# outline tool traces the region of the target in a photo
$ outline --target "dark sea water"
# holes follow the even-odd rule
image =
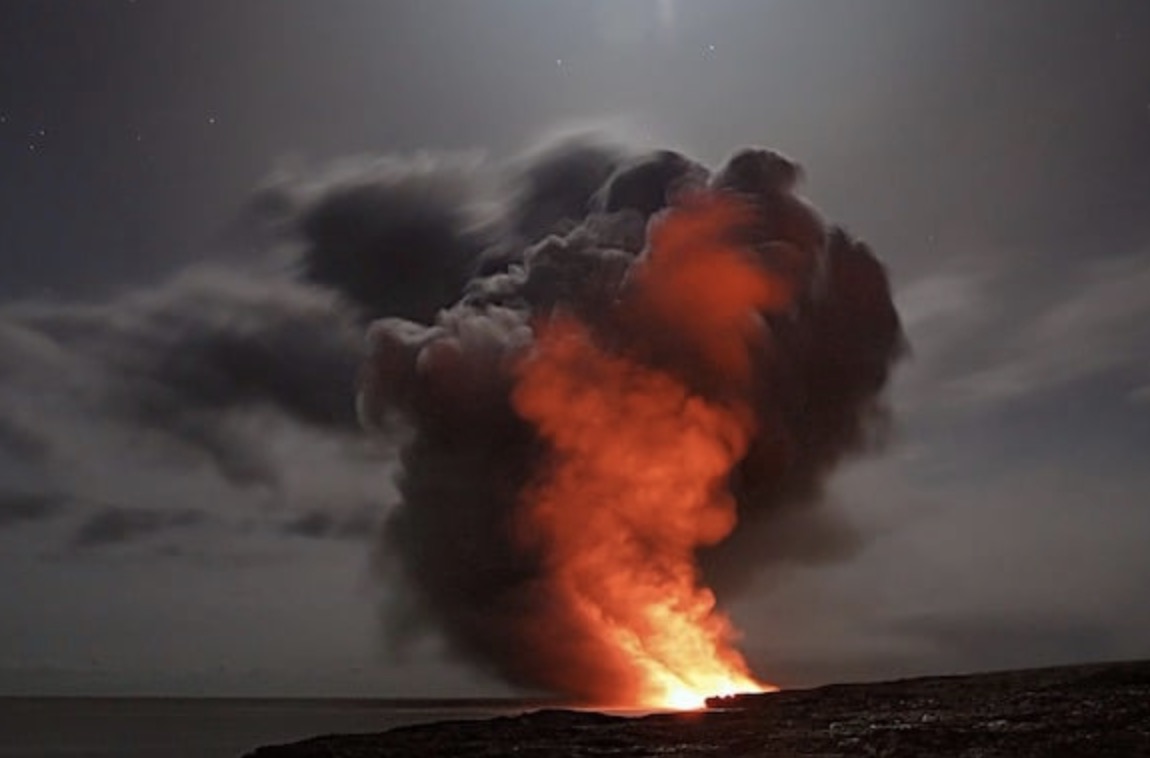
[[[455,719],[479,719],[524,712],[542,705],[526,701],[438,701],[339,699],[296,700],[286,699],[53,698],[0,698],[0,758],[237,758],[258,746],[294,741],[323,734],[377,732],[403,725]]]

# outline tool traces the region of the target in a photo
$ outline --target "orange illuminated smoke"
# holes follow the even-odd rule
[[[637,335],[610,335],[620,346],[607,349],[592,327],[564,314],[537,325],[536,345],[519,367],[513,401],[519,414],[535,425],[549,446],[548,464],[523,496],[521,534],[542,556],[549,601],[563,606],[565,628],[551,631],[571,638],[571,649],[611,661],[611,676],[582,686],[587,695],[603,703],[679,708],[701,707],[707,696],[774,689],[756,680],[735,645],[736,633],[728,617],[716,609],[714,593],[702,584],[695,551],[723,540],[736,525],[736,505],[727,485],[732,467],[741,459],[756,428],[748,397],[752,382],[754,349],[765,344],[763,313],[787,306],[789,289],[733,237],[747,217],[734,200],[713,195],[696,198],[671,211],[652,232],[650,249],[634,268],[617,307],[657,343],[669,336],[686,365],[654,357]]]

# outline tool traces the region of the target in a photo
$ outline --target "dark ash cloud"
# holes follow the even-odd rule
[[[279,229],[284,238],[299,247],[297,267],[303,280],[335,290],[367,318],[397,316],[419,321],[431,321],[438,309],[451,304],[471,273],[481,251],[489,244],[486,204],[492,182],[482,162],[466,156],[433,156],[429,154],[412,159],[389,158],[337,167],[317,178],[284,178],[268,185],[253,202],[253,215]]]
[[[568,231],[589,214],[593,200],[604,184],[628,156],[628,151],[591,134],[575,134],[543,147],[523,159],[512,169],[510,209],[508,216],[509,233],[519,242],[533,242],[551,233]]]

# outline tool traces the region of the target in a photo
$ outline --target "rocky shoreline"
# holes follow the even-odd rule
[[[548,710],[484,721],[450,722],[403,727],[379,734],[323,736],[288,745],[261,747],[246,758],[361,758],[425,756],[525,757],[562,756],[818,756],[822,758],[951,756],[971,758],[1077,756],[1108,758],[1150,756],[1150,661],[1144,661],[842,685],[712,700],[705,711],[628,718],[581,711]]]

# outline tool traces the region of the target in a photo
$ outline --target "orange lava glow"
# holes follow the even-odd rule
[[[538,326],[535,347],[520,365],[513,400],[518,413],[535,425],[550,447],[549,465],[524,495],[521,530],[525,539],[540,550],[550,594],[567,609],[571,634],[614,662],[615,677],[588,688],[600,701],[629,706],[686,709],[701,708],[706,697],[775,689],[757,680],[735,645],[737,632],[702,581],[695,555],[698,548],[722,541],[736,525],[736,504],[727,487],[732,467],[741,459],[756,428],[746,396],[752,381],[751,343],[765,338],[762,313],[786,306],[786,289],[730,233],[744,216],[733,200],[702,196],[668,214],[653,233],[647,255],[634,269],[620,307],[682,340],[693,362],[685,372],[655,367],[637,355],[642,349],[605,349],[585,324],[561,314]],[[684,375],[696,370],[709,377],[706,397]]]

